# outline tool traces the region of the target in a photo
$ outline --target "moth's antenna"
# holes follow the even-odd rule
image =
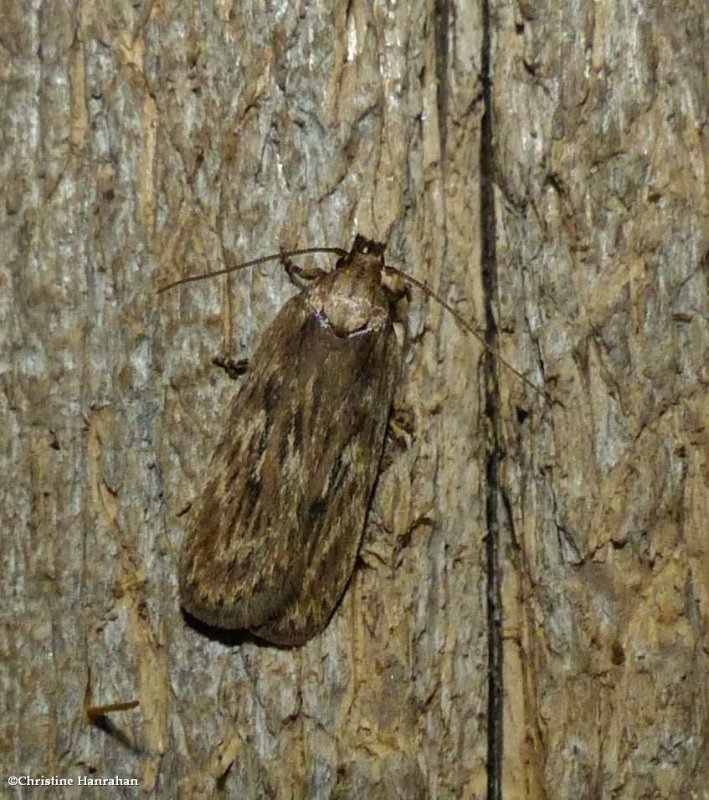
[[[544,399],[547,404],[552,405],[551,399],[546,392],[535,384],[510,363],[478,333],[468,321],[447,302],[439,296],[429,287],[425,283],[390,265],[384,265],[383,269],[389,274],[398,276],[404,280],[415,286],[427,296],[439,303],[443,308],[447,310],[464,330],[474,336],[486,351],[494,356],[508,369]]]
[[[425,283],[390,265],[384,265],[383,269],[390,275],[396,275],[420,290],[427,296],[439,303],[443,308],[447,310],[464,330],[474,336],[485,350],[493,355],[509,370],[544,399],[551,406],[551,399],[544,390],[540,388],[524,375],[510,363],[477,332],[469,322],[447,302],[439,296],[429,287]],[[222,275],[261,264],[290,257],[318,253],[325,253],[334,254],[340,257],[348,256],[349,252],[340,248],[328,247],[315,247],[282,252],[258,258],[222,269],[197,275],[185,277],[171,282],[157,289],[157,295],[180,285]]]
[[[280,260],[287,257],[318,253],[329,253],[344,257],[348,255],[348,251],[338,248],[317,247],[288,251],[284,251],[280,253],[262,257],[219,270],[198,275],[182,278],[169,283],[157,289],[157,293],[159,294],[180,285],[226,274],[232,272],[272,261]]]

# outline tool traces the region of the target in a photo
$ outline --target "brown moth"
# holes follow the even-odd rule
[[[233,630],[247,629],[259,638],[281,645],[301,645],[326,627],[350,579],[360,545],[383,450],[393,393],[400,373],[401,354],[393,326],[397,295],[382,283],[383,274],[397,274],[437,299],[470,334],[481,337],[452,307],[420,282],[383,263],[384,245],[357,236],[350,253],[337,249],[316,248],[292,253],[335,252],[341,256],[334,271],[318,276],[310,287],[288,301],[264,334],[231,407],[225,433],[212,458],[206,483],[192,509],[190,527],[182,545],[179,574],[181,604],[190,615],[212,626]],[[503,359],[503,363],[537,392],[544,393]],[[203,276],[178,280],[159,291]],[[240,266],[249,266],[275,258],[267,257]]]
[[[382,453],[393,392],[400,370],[400,350],[393,328],[393,297],[381,282],[384,246],[358,236],[350,253],[339,260],[335,270],[316,279],[311,286],[287,302],[263,336],[232,405],[225,435],[213,455],[205,485],[193,508],[192,521],[181,551],[179,578],[181,602],[186,611],[206,624],[229,629],[248,629],[258,637],[281,645],[300,645],[324,629],[344,591],[353,570]]]

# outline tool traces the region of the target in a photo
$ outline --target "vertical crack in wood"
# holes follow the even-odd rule
[[[435,0],[433,16],[435,35],[436,71],[436,98],[439,126],[439,138],[441,151],[442,165],[446,165],[447,136],[448,104],[449,93],[448,86],[449,52],[449,40],[451,20],[451,12],[449,0]]]
[[[486,477],[486,600],[488,643],[487,766],[487,800],[502,800],[503,720],[503,663],[501,578],[499,560],[498,496],[499,488],[499,426],[497,365],[493,356],[488,351],[484,357],[484,403],[488,434],[487,438],[485,471]],[[497,332],[494,311],[494,302],[497,295],[496,226],[494,191],[494,159],[491,72],[491,26],[489,0],[482,0],[481,74],[483,107],[479,162],[480,184],[481,265],[485,310],[486,338],[492,348],[496,348]]]

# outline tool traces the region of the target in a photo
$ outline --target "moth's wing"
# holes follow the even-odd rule
[[[288,302],[265,332],[232,404],[224,435],[213,456],[208,471],[208,478],[193,508],[191,523],[182,547],[180,562],[180,594],[183,607],[192,615],[209,624],[230,629],[247,628],[271,618],[281,610],[300,584],[298,554],[291,548],[289,532],[298,529],[297,511],[301,492],[296,477],[301,453],[290,453],[294,404],[303,400],[290,347],[297,347],[308,313],[299,295]]]
[[[316,399],[303,419],[304,438],[314,453],[304,455],[308,466],[306,504],[299,515],[303,532],[298,536],[303,562],[298,568],[299,585],[281,612],[264,625],[251,628],[257,636],[278,644],[291,645],[302,644],[325,628],[346,588],[355,564],[379,467],[394,388],[400,372],[400,349],[390,325],[379,330],[342,340],[323,328],[309,332],[307,339],[313,347],[301,367]]]
[[[195,506],[192,526],[183,546],[180,565],[181,600],[187,611],[208,624],[231,629],[252,628],[262,637],[284,642],[303,641],[309,637],[299,632],[323,628],[345,587],[355,559],[378,466],[398,363],[398,350],[391,326],[341,340],[314,317],[301,294],[287,303],[266,333],[252,361],[254,368],[248,373],[234,401],[225,435],[212,458],[208,481]],[[323,601],[301,600],[306,590],[320,591],[312,583],[313,558],[321,562]],[[337,549],[344,551],[344,567],[335,567],[329,577],[325,575]],[[281,635],[278,620],[296,632]],[[275,625],[272,637],[260,626]],[[330,530],[340,538],[333,546]]]

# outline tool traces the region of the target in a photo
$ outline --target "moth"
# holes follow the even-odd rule
[[[280,645],[302,645],[326,627],[344,592],[354,568],[385,443],[388,418],[401,366],[401,349],[394,331],[395,309],[399,296],[385,285],[384,274],[404,274],[384,264],[384,245],[357,235],[349,252],[334,249],[340,256],[334,271],[318,276],[309,287],[287,302],[266,330],[233,401],[224,434],[212,458],[204,487],[192,509],[190,526],[183,543],[179,563],[179,588],[182,607],[192,616],[209,625],[227,629],[245,629],[261,639]],[[437,298],[474,335],[479,336],[445,301]],[[424,284],[404,275],[428,294],[432,294]]]

